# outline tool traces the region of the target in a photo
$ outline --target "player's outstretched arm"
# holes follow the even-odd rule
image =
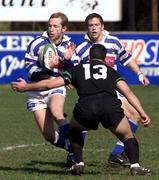
[[[141,71],[138,65],[134,59],[130,61],[127,66],[129,66],[127,67],[133,71],[133,72],[137,74],[138,78],[138,79],[141,83],[142,84],[145,86],[148,86],[150,84],[149,80]]]
[[[20,92],[31,91],[42,90],[46,90],[58,87],[65,85],[64,79],[62,77],[58,77],[58,78],[46,80],[43,80],[36,83],[26,83],[26,81],[24,79],[20,78],[19,78],[17,82],[11,82],[11,88],[15,91]]]
[[[150,122],[151,121],[149,117],[145,112],[139,100],[135,94],[134,94],[125,81],[118,81],[117,83],[117,87],[120,92],[126,97],[129,102],[137,111],[141,117],[143,125],[146,126],[148,126]]]

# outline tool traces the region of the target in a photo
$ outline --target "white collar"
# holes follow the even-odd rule
[[[62,42],[70,41],[71,38],[68,36],[64,34],[62,40]],[[42,33],[42,37],[48,38],[50,41],[51,43],[52,41],[52,39],[51,41],[48,35],[47,31],[45,31]]]
[[[105,30],[102,31],[102,32],[104,36],[103,37],[102,42],[106,39],[109,34],[109,32]],[[89,38],[88,34],[85,34],[84,39],[91,42],[90,38]]]

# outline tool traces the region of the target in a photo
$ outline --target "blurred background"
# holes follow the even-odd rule
[[[117,3],[118,0],[115,0],[113,6],[119,5],[121,15],[121,19],[117,21],[111,21],[110,23],[110,20],[105,21],[105,24],[107,28],[111,31],[158,31],[159,21],[159,17],[158,19],[159,14],[158,10],[159,6],[159,1],[157,0],[121,0]],[[37,21],[18,21],[14,20],[15,17],[20,16],[18,11],[15,11],[14,14],[12,21],[7,22],[7,18],[4,22],[0,20],[0,31],[41,31],[45,29],[47,25],[47,22],[38,20]],[[69,27],[69,31],[82,31],[86,30],[84,23],[81,21],[77,21],[73,20],[75,21],[71,21]],[[67,4],[72,3],[77,4],[81,3],[80,5],[87,6],[87,3],[91,8],[95,3],[98,4],[102,1],[100,0],[75,0],[77,1],[69,0],[65,1]],[[5,8],[11,3],[16,4],[14,3],[18,0],[1,0],[1,4],[0,9],[1,10],[3,3]],[[27,6],[29,4],[34,3],[35,0],[26,0],[26,3],[24,0],[20,3]],[[109,2],[110,1],[106,0],[104,4],[102,4],[102,6],[109,7]],[[46,1],[41,1],[41,3],[48,3],[49,0],[44,0]],[[115,13],[113,8],[111,7],[112,12]],[[55,5],[56,5],[57,0],[55,1],[53,0]],[[6,15],[4,13],[1,17]],[[69,9],[71,7],[65,7]],[[81,16],[81,14],[79,15],[77,16]],[[43,16],[43,14],[40,15]]]
[[[126,49],[132,53],[133,57],[139,65],[142,71],[150,80],[151,84],[158,85],[159,83],[159,35],[158,31],[159,27],[159,0],[59,0],[0,0],[0,84],[8,84],[20,77],[27,79],[24,65],[25,63],[24,57],[27,46],[31,41],[47,29],[47,22],[51,14],[57,12],[62,12],[66,14],[70,22],[67,33],[77,45],[81,42],[86,32],[86,27],[84,21],[87,15],[93,12],[99,13],[103,17],[105,24],[105,29],[111,32],[110,33],[115,35],[122,40],[126,47]],[[125,76],[128,83],[134,85],[139,85],[138,78],[132,73],[118,65],[121,74]]]

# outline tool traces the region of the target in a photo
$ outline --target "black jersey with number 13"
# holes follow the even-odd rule
[[[90,62],[84,63],[77,66],[69,69],[63,73],[63,77],[67,85],[69,81],[72,85],[74,85],[77,91],[79,97],[81,98],[86,96],[93,95],[100,93],[105,93],[110,94],[116,97],[116,93],[114,89],[116,88],[116,83],[120,80],[124,80],[124,79],[118,72],[111,68],[105,65],[104,62],[97,60],[91,60]]]

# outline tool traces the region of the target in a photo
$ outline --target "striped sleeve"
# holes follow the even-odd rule
[[[124,66],[125,66],[132,60],[132,56],[125,48],[125,46],[116,36],[115,39],[114,38],[116,44],[117,44],[119,50],[118,51],[118,57],[120,61],[120,63]]]

